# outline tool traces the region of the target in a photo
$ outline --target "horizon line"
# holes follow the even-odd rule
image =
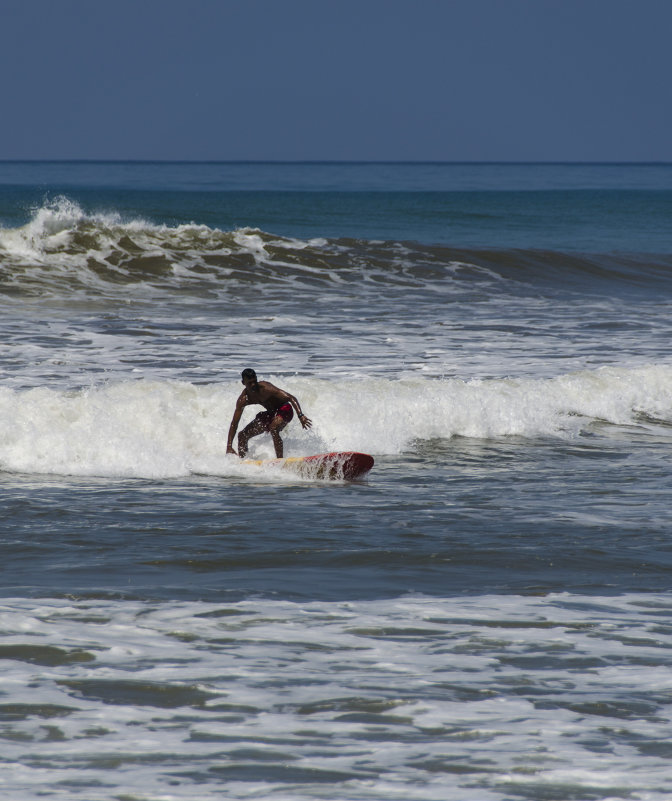
[[[343,159],[171,159],[115,158],[27,158],[6,159],[0,158],[0,164],[43,164],[50,163],[73,164],[213,164],[302,165],[431,165],[474,166],[484,165],[497,166],[585,166],[589,165],[600,166],[671,166],[672,161],[639,161],[627,160],[621,161],[607,160],[603,161],[583,160],[452,160],[415,160],[411,159],[393,160]]]

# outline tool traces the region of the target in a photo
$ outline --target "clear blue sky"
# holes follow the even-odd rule
[[[672,0],[2,0],[1,27],[0,159],[371,160],[672,161]]]

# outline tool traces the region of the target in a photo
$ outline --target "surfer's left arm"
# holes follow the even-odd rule
[[[290,403],[293,407],[297,414],[299,421],[304,429],[308,429],[312,427],[312,421],[302,412],[301,407],[297,398],[291,394],[283,390],[278,389],[278,393],[282,400]]]
[[[312,427],[312,422],[302,411],[299,403],[295,396],[285,392],[289,401],[294,408],[297,414],[299,421],[304,429],[308,429]]]

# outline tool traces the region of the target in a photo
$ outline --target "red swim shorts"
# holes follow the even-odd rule
[[[294,414],[293,409],[290,403],[285,403],[276,410],[260,412],[255,418],[255,422],[258,422],[262,424],[265,430],[269,430],[270,425],[276,416],[280,416],[284,421],[283,427],[293,418]]]

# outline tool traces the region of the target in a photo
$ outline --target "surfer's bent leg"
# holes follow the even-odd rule
[[[283,443],[279,433],[293,417],[293,409],[289,403],[285,403],[275,411],[273,418],[268,427],[268,429],[271,434],[274,446],[276,457],[283,458]]]
[[[274,446],[276,457],[281,459],[283,456],[283,442],[279,433],[286,426],[288,421],[282,416],[280,414],[276,414],[268,429],[271,434]]]
[[[260,412],[251,423],[238,434],[238,454],[242,459],[247,455],[249,439],[265,432],[271,433],[277,459],[283,457],[283,444],[279,433],[293,417],[293,410],[289,404],[285,404],[277,410]]]
[[[268,430],[268,425],[259,419],[264,413],[261,413],[238,434],[238,455],[243,459],[247,454],[249,440],[253,437],[263,433]]]
[[[272,437],[276,458],[283,458],[283,443],[281,438],[277,429],[271,429],[270,433]]]

